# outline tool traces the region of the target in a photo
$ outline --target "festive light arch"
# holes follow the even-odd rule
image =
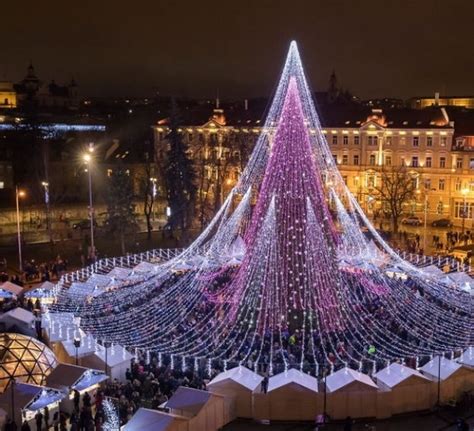
[[[88,299],[73,289],[63,288],[50,312],[72,312],[81,318],[81,328],[99,340],[124,345],[149,360],[151,353],[175,367],[186,367],[244,364],[271,372],[296,367],[318,374],[322,366],[346,366],[373,371],[391,361],[424,361],[436,353],[454,352],[472,345],[473,314],[471,296],[456,288],[444,285],[436,278],[400,258],[379,235],[345,185],[326,142],[304,73],[296,44],[292,42],[275,95],[259,139],[241,179],[210,224],[190,247],[177,257],[158,266],[142,278]],[[329,200],[335,211],[334,217],[329,210]],[[370,231],[370,241],[362,229]]]

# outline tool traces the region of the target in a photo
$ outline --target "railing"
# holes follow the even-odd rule
[[[470,265],[463,264],[453,257],[449,256],[441,257],[443,256],[431,256],[421,255],[400,250],[397,250],[397,252],[401,258],[417,266],[434,265],[438,267],[442,268],[447,265],[451,268],[451,271],[464,272],[471,273],[472,269]]]
[[[101,274],[108,272],[115,267],[120,267],[131,268],[142,262],[149,262],[154,260],[165,261],[169,260],[177,256],[185,250],[182,248],[175,249],[159,249],[149,250],[145,252],[129,255],[109,258],[109,257],[101,259],[86,267],[65,274],[61,276],[57,284],[58,288],[72,284],[74,282],[79,282],[87,279],[92,275],[96,273]]]

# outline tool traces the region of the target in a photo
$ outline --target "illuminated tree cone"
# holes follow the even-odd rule
[[[280,120],[274,138],[269,159],[250,226],[246,234],[247,254],[238,274],[234,291],[239,298],[257,295],[259,315],[258,324],[260,329],[285,328],[289,326],[302,327],[308,318],[318,317],[321,326],[335,328],[339,320],[337,311],[338,303],[333,286],[339,276],[335,246],[337,236],[327,206],[320,175],[317,171],[303,112],[296,80],[291,76],[289,83]]]

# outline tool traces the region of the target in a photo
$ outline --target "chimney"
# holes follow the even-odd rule
[[[244,102],[244,108],[246,112],[248,109],[248,99],[245,99]]]
[[[439,92],[435,92],[435,106],[438,106],[439,104],[440,94]]]

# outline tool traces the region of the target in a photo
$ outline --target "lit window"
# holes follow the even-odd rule
[[[4,181],[0,181],[0,189],[4,189]]]
[[[444,147],[446,146],[447,142],[447,138],[445,137],[441,137],[441,141],[440,145]]]
[[[463,161],[462,157],[457,157],[456,162],[456,168],[461,169],[462,169],[463,165]]]
[[[386,137],[386,145],[392,145],[392,138],[393,137],[390,136]]]

